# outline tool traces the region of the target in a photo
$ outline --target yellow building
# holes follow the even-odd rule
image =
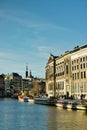
[[[70,54],[71,56],[70,52],[65,52],[64,54],[59,57],[56,58],[56,93],[58,97],[65,97],[63,96],[70,97],[71,95],[71,63]]]
[[[51,54],[49,58],[45,68],[46,72],[46,92],[50,98],[50,96],[66,97],[68,98],[72,96],[77,99],[83,98],[87,99],[87,45],[86,45],[79,47],[80,46],[75,47],[72,51],[68,51],[63,54],[60,56],[54,56]]]
[[[46,92],[50,98],[50,96],[55,96],[56,84],[56,78],[55,75],[56,77],[55,72],[56,74],[55,65],[55,61],[56,63],[55,58],[56,60],[57,56],[53,56],[51,53],[45,68],[46,72]]]
[[[74,48],[74,49],[71,53],[71,64],[72,78],[72,89],[71,91],[73,96],[74,94],[75,98],[79,98],[80,100],[81,96],[82,96],[82,97],[87,99],[87,45],[83,45],[85,46],[79,47],[78,46]]]

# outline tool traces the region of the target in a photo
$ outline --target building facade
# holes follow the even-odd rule
[[[87,100],[87,45],[85,45],[80,47],[79,46],[75,47],[72,51],[68,51],[63,54],[63,55],[55,57],[56,56],[50,55],[50,56],[47,63],[45,68],[46,74],[46,92],[50,98],[50,96],[66,97],[68,98],[72,96],[73,97],[76,99],[86,98]]]
[[[18,93],[22,88],[22,76],[21,76],[17,73],[10,73],[12,74],[7,74],[5,77],[5,92],[7,95],[11,95],[15,93]]]
[[[71,91],[72,95],[74,95],[75,98],[82,98],[82,97],[87,99],[87,45],[84,46],[80,47],[76,46],[78,47],[75,48],[74,49],[71,53],[71,64],[72,78],[72,87]]]
[[[56,58],[56,67],[55,65],[56,69],[56,92],[58,97],[62,97],[66,96],[68,98],[70,95],[71,97],[71,63],[70,56],[70,52],[65,52],[65,54],[60,56],[61,57]]]
[[[0,97],[3,97],[5,93],[5,86],[4,79],[5,77],[2,73],[0,76]]]
[[[57,56],[53,56],[51,53],[45,68],[46,72],[46,92],[48,96],[53,96],[54,95],[55,97],[56,93],[55,94],[56,87],[56,74],[55,76],[56,72],[55,68],[56,64],[56,60]]]

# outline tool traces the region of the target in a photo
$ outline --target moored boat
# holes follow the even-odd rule
[[[34,99],[29,97],[28,100],[29,103],[34,103]]]
[[[19,101],[24,102],[24,96],[20,95],[19,94],[18,99]]]
[[[42,98],[36,97],[34,100],[35,103],[38,104],[42,104],[46,105],[48,100],[48,98]]]
[[[72,99],[68,100],[67,107],[67,109],[72,109],[72,106],[75,101],[76,100],[70,100]]]
[[[75,102],[73,102],[72,107],[72,109],[79,110],[86,110],[86,106],[85,108],[84,105],[82,101],[80,100],[75,100]]]
[[[24,98],[24,102],[28,102],[29,98],[30,97],[25,96]]]
[[[58,107],[64,108],[63,107],[63,100],[56,100],[58,101],[54,104]]]
[[[85,110],[86,108],[82,102],[81,100],[74,100],[66,99],[68,100],[64,99],[66,100],[58,100],[56,104],[57,107],[67,108],[67,109],[80,110]]]
[[[18,100],[22,102],[25,102],[34,103],[34,99],[29,97],[20,95],[19,97],[18,95]]]
[[[36,104],[40,104],[45,105],[55,106],[55,104],[56,100],[52,98],[50,98],[44,97],[46,98],[40,97],[38,97],[34,99],[34,101]]]

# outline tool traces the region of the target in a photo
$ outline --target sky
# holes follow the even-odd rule
[[[60,56],[62,54],[66,51],[68,51],[72,50],[76,45],[81,46],[87,44],[87,0],[0,0],[0,74],[4,73],[5,74],[15,72],[19,74],[23,77],[25,77],[26,65],[28,66],[29,72],[31,69],[32,74],[34,77],[45,78],[45,67],[51,53],[56,56]]]

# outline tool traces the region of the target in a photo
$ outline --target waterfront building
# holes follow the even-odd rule
[[[73,51],[71,53],[71,64],[72,78],[72,87],[71,91],[72,95],[74,95],[75,98],[80,98],[78,99],[82,98],[86,98],[87,100],[87,45],[86,45],[79,47],[80,46],[75,47]]]
[[[28,73],[28,66],[26,66],[25,76],[26,77],[22,79],[22,89],[24,92],[24,94],[28,96],[28,95],[31,96],[29,95],[34,96],[38,95],[36,96],[41,95],[42,95],[46,94],[45,81],[45,80],[41,78],[36,78],[38,77],[35,78],[32,74],[31,69]]]
[[[0,97],[3,97],[5,93],[5,85],[4,80],[5,76],[6,75],[2,74],[0,76]]]
[[[18,93],[22,88],[22,75],[21,77],[18,73],[14,73],[14,72],[10,74],[7,74],[5,77],[5,93],[8,95],[10,95],[14,93]]]
[[[34,93],[35,96],[46,96],[46,88],[45,79],[41,78],[34,78],[33,84],[31,85],[33,85],[33,89],[32,89]]]
[[[56,79],[55,72],[56,74],[55,65],[56,65],[55,60],[55,59],[58,57],[51,54],[50,55],[50,56],[47,63],[45,68],[46,72],[45,71],[46,75],[45,73],[46,77],[46,92],[49,97],[54,96],[55,96],[56,86],[56,81],[55,77]]]
[[[11,96],[11,88],[10,84],[11,80],[10,81],[10,76],[11,75],[7,74],[5,76],[4,82],[5,80],[5,95],[7,96]]]
[[[23,91],[26,96],[30,95],[31,94],[32,82],[29,78],[23,78],[22,81],[22,90],[20,91]]]
[[[33,95],[31,91],[32,91],[32,85],[34,78],[32,75],[31,69],[29,73],[28,68],[28,66],[26,66],[25,76],[26,77],[22,79],[22,91],[24,91],[24,93],[26,96],[31,95]]]
[[[22,86],[22,76],[21,76],[17,73],[12,73],[10,76],[10,81],[11,79],[10,85],[11,83],[11,88],[15,90],[17,92],[19,92],[21,90]]]
[[[79,47],[80,46],[75,47],[72,51],[67,51],[63,54],[60,56],[54,56],[51,54],[49,58],[45,68],[46,74],[46,92],[50,98],[50,96],[66,97],[68,97],[67,98],[72,96],[73,97],[76,99],[80,99],[83,98],[87,99],[87,45],[86,45]]]
[[[55,72],[56,78],[56,94],[58,97],[62,97],[66,96],[67,98],[71,96],[71,56],[70,58],[71,55],[69,51],[66,52],[62,55],[61,56],[56,58],[56,64],[55,69],[56,67],[56,74]]]

